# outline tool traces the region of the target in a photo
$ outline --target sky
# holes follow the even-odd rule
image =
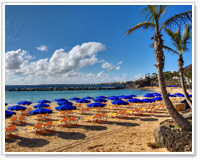
[[[145,21],[145,17],[140,11],[145,7],[142,5],[54,5],[7,5],[5,12],[5,51],[6,85],[60,84],[73,84],[98,83],[135,80],[140,78],[149,73],[156,73],[154,51],[150,46],[153,42],[150,38],[154,35],[154,30],[147,30],[139,29],[130,35],[126,35],[126,31],[139,23]],[[163,16],[161,22],[176,14],[193,9],[191,5],[170,5]],[[177,71],[178,67],[177,62],[178,56],[165,52],[165,66],[164,71]],[[183,54],[184,62],[184,67],[192,63],[192,43],[190,39],[189,50]],[[162,31],[164,44],[175,49],[169,37]],[[175,32],[176,27],[173,28]]]

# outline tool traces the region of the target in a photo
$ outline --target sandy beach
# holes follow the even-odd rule
[[[130,115],[122,119],[114,118],[108,118],[106,122],[96,123],[86,122],[79,120],[77,126],[67,127],[60,127],[56,126],[55,131],[50,133],[40,134],[31,133],[31,130],[27,129],[27,126],[33,126],[37,122],[33,116],[26,116],[27,120],[27,124],[17,125],[18,131],[18,135],[13,138],[6,138],[5,143],[5,151],[8,152],[168,152],[166,148],[161,148],[153,149],[147,145],[150,142],[154,142],[153,132],[155,128],[159,126],[160,122],[170,118],[167,111],[158,111],[151,113],[144,113],[138,116]],[[51,121],[55,122],[60,120],[63,118],[58,117],[54,108],[58,105],[55,103],[51,103],[51,109],[54,109],[54,113],[51,116]],[[182,89],[169,89],[171,94],[178,92],[182,93]],[[96,112],[91,110],[89,115],[81,115],[77,113],[75,115],[79,117],[94,115]],[[155,91],[159,91],[159,88],[150,88]],[[9,119],[6,119],[6,126],[8,125]],[[19,115],[21,111],[16,111],[17,115]],[[28,107],[32,109],[33,104]]]

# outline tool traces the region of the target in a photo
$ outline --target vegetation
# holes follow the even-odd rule
[[[192,126],[190,122],[180,115],[174,107],[168,96],[168,94],[166,88],[165,80],[163,70],[165,61],[163,49],[164,48],[162,35],[161,33],[165,27],[166,28],[179,24],[180,25],[187,22],[189,19],[191,22],[192,11],[186,11],[186,12],[175,15],[166,20],[162,22],[161,21],[162,16],[165,12],[168,6],[164,5],[159,5],[161,6],[155,5],[148,5],[148,6],[144,8],[143,12],[145,15],[147,20],[146,22],[142,22],[136,25],[127,31],[127,34],[130,34],[138,29],[142,28],[145,29],[154,29],[154,36],[151,38],[154,40],[153,45],[156,62],[155,67],[157,68],[159,85],[164,102],[167,109],[170,115],[181,128],[187,130],[191,131],[192,130]]]
[[[187,91],[186,90],[184,75],[184,69],[183,67],[184,63],[183,56],[183,52],[189,51],[187,46],[189,42],[188,42],[191,37],[191,27],[190,25],[186,25],[183,31],[182,37],[181,34],[181,29],[180,25],[179,28],[174,33],[171,29],[167,29],[167,27],[165,30],[170,37],[172,41],[174,46],[175,46],[176,50],[172,49],[173,48],[166,47],[166,49],[175,54],[178,55],[179,58],[177,62],[178,62],[179,71],[180,77],[181,85],[183,89],[184,94],[188,104],[192,109],[192,102],[188,95]]]

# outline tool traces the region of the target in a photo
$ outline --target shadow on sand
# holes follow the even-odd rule
[[[78,132],[66,132],[58,131],[54,134],[56,134],[56,136],[66,140],[67,139],[76,140],[85,139],[86,137],[86,135]]]
[[[139,120],[144,121],[158,121],[158,119],[156,118],[142,118]]]
[[[109,121],[105,121],[107,122],[103,122],[103,124],[108,124],[112,125],[115,124],[113,125],[127,126],[131,127],[138,126],[140,125],[136,123],[127,122],[123,122]]]
[[[38,138],[29,138],[21,137],[17,137],[17,140],[20,140],[18,143],[19,146],[31,148],[42,147],[50,143],[50,142],[44,139]]]

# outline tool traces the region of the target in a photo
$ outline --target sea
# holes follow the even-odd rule
[[[53,102],[58,98],[64,98],[69,100],[70,98],[75,97],[82,98],[87,96],[94,97],[94,98],[98,96],[113,96],[128,95],[133,94],[138,96],[139,97],[145,96],[143,95],[147,93],[153,92],[153,91],[134,89],[117,89],[97,90],[78,90],[58,91],[8,91],[9,89],[16,88],[31,88],[60,87],[73,87],[73,85],[38,85],[39,86],[33,85],[31,86],[30,84],[29,86],[23,85],[18,86],[12,85],[13,86],[8,85],[10,86],[5,86],[5,102],[9,104],[17,104],[17,102],[22,101],[24,100],[34,102],[32,103],[37,103],[38,100],[40,100],[44,99],[49,100],[52,102]],[[102,87],[106,87],[115,86],[117,85],[102,85]],[[74,85],[76,87],[83,87],[80,85]],[[95,85],[87,85],[87,87],[91,86],[91,87]]]

